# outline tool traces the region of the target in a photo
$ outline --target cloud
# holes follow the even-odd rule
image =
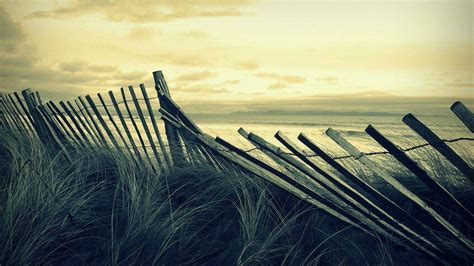
[[[93,64],[82,61],[70,61],[60,62],[56,64],[46,64],[39,59],[35,47],[31,46],[29,41],[24,33],[22,26],[17,22],[6,12],[0,7],[0,18],[2,38],[0,45],[0,88],[6,92],[17,91],[30,87],[33,89],[39,90],[46,95],[55,95],[61,97],[73,97],[90,92],[96,92],[98,88],[112,86],[116,84],[132,84],[141,82],[145,76],[146,73],[138,71],[125,71],[117,67],[110,65]]]
[[[58,65],[58,69],[67,72],[75,73],[76,72],[91,72],[102,73],[115,72],[119,70],[119,68],[115,66],[109,65],[104,65],[90,64],[86,62],[82,61],[74,61],[70,62],[63,62]]]
[[[221,84],[190,84],[188,85],[182,86],[178,86],[174,88],[173,87],[173,91],[190,94],[197,94],[201,96],[204,94],[218,94],[227,93],[231,92],[227,89],[223,88]]]
[[[8,13],[0,6],[0,49],[7,52],[15,52],[18,48],[18,44],[24,40],[25,36],[24,32],[20,24],[14,21]]]
[[[182,54],[166,53],[162,53],[155,56],[154,56],[158,61],[169,64],[180,66],[208,66],[212,65],[212,63],[208,58],[201,54],[188,54],[186,55]]]
[[[240,84],[240,80],[226,80],[222,83],[225,84],[233,85]]]
[[[325,77],[318,77],[315,79],[317,82],[321,82],[333,85],[333,84],[337,84],[338,83],[338,79],[337,77],[327,76]]]
[[[256,62],[251,60],[246,60],[248,61],[241,61],[236,63],[235,66],[236,68],[244,70],[255,70],[260,67],[259,66]]]
[[[201,71],[199,72],[190,73],[186,74],[183,74],[177,77],[176,80],[178,82],[188,82],[199,81],[215,77],[218,75],[214,72],[205,71]]]
[[[451,83],[447,83],[444,85],[450,87],[463,88],[470,88],[474,89],[474,83],[472,82],[453,82]]]
[[[211,37],[211,34],[207,32],[203,31],[195,30],[189,30],[191,31],[187,31],[179,33],[178,36],[182,38],[197,39],[207,39]]]
[[[284,75],[276,73],[266,72],[262,72],[264,73],[258,73],[256,76],[263,78],[271,79],[277,81],[284,83],[290,84],[297,83],[304,83],[306,80],[306,78],[301,76],[293,75]]]
[[[152,39],[154,35],[158,35],[162,33],[150,27],[134,27],[128,31],[127,36],[130,40],[139,40],[143,41],[144,40],[148,40]]]
[[[240,16],[244,14],[242,9],[254,1],[248,0],[239,1],[231,0],[223,0],[219,1],[205,0],[172,1],[166,0],[121,0],[116,1],[104,0],[98,0],[94,1],[88,0],[76,0],[70,5],[50,10],[37,11],[29,14],[28,18],[68,18],[94,14],[98,14],[107,20],[137,23],[159,21],[169,21],[197,17],[219,17]]]
[[[287,88],[288,85],[286,83],[278,82],[277,83],[273,83],[268,86],[267,89],[270,90],[275,90]]]
[[[272,72],[262,72],[255,75],[258,77],[269,79],[275,81],[275,82],[271,84],[266,88],[269,90],[274,90],[283,89],[288,87],[288,85],[293,84],[304,83],[306,80],[306,78],[302,76],[292,75],[288,75],[280,74]]]

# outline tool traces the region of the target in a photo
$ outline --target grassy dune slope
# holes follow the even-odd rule
[[[0,264],[163,264],[303,264],[326,263],[335,264],[410,264],[429,263],[413,251],[401,251],[385,240],[371,237],[344,224],[283,191],[261,180],[242,175],[225,175],[205,166],[183,167],[172,169],[167,173],[155,174],[149,170],[136,167],[131,159],[119,153],[109,152],[90,152],[76,155],[73,163],[68,163],[33,140],[24,139],[1,132],[0,140]]]

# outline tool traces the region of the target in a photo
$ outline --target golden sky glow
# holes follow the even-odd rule
[[[183,101],[191,99],[219,100],[280,99],[336,95],[375,95],[472,97],[474,88],[473,72],[473,7],[471,1],[446,0],[430,1],[250,1],[212,1],[208,0],[174,1],[94,1],[90,0],[54,1],[0,1],[1,42],[0,47],[0,90],[11,91],[32,87],[53,98],[66,98],[142,83],[152,87],[151,72],[160,69],[164,71],[174,97]]]

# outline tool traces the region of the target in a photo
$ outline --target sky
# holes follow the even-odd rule
[[[333,1],[247,0],[242,1],[226,0],[160,0],[156,1],[134,0],[115,1],[99,0],[48,1],[34,0],[13,1],[0,0],[0,91],[8,92],[31,88],[40,91],[45,97],[53,99],[70,99],[75,97],[143,83],[149,88],[153,87],[151,72],[162,69],[174,99],[180,102],[205,102],[218,104],[225,102],[277,102],[286,100],[348,97],[352,98],[431,97],[466,99],[474,97],[473,40],[473,1],[454,0],[372,1],[338,0]]]

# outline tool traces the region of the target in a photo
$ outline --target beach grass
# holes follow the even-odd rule
[[[165,172],[156,173],[149,167],[138,167],[133,159],[121,152],[108,150],[94,151],[83,151],[75,153],[71,162],[44,146],[38,141],[2,131],[0,140],[0,265],[50,264],[65,264],[69,265],[90,264],[110,265],[121,264],[158,264],[162,265],[195,264],[217,265],[332,264],[364,265],[369,264],[431,264],[429,260],[416,251],[403,249],[381,237],[374,237],[349,226],[296,197],[265,181],[250,175],[222,173],[205,164],[174,167]]]

